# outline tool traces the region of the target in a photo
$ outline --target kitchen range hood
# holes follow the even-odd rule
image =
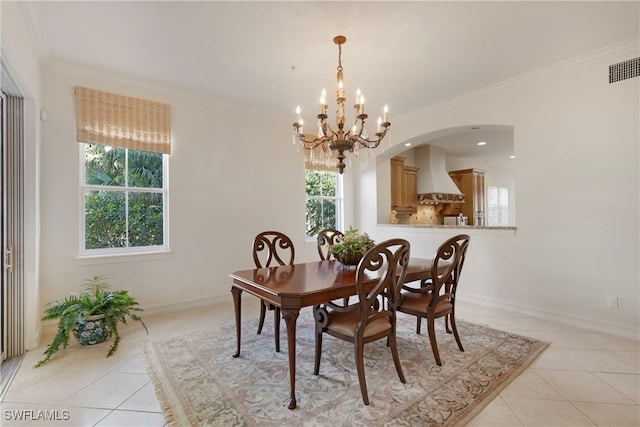
[[[462,194],[449,175],[445,168],[445,150],[439,147],[428,145],[415,147],[415,165],[420,168],[417,177],[417,199],[419,204],[448,203],[464,203],[464,194]]]

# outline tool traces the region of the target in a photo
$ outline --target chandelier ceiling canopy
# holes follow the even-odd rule
[[[345,128],[346,119],[345,114],[345,91],[343,83],[343,68],[341,62],[341,47],[346,41],[346,36],[338,35],[333,40],[338,47],[337,86],[336,92],[336,114],[335,129],[327,121],[327,116],[326,90],[322,90],[319,105],[319,113],[317,117],[318,131],[317,135],[304,133],[300,107],[296,107],[297,120],[293,124],[293,143],[301,145],[305,150],[309,150],[309,155],[312,163],[319,163],[326,166],[335,166],[341,175],[346,165],[344,161],[348,152],[358,155],[359,146],[370,149],[377,148],[385,136],[390,125],[388,118],[388,106],[384,106],[383,115],[378,118],[376,133],[374,137],[368,137],[365,128],[365,123],[368,116],[365,112],[365,102],[364,95],[357,89],[354,107],[355,111],[355,117],[352,124]]]

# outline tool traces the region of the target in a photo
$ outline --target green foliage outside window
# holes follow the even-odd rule
[[[337,173],[313,170],[305,169],[306,195],[306,233],[307,237],[312,237],[318,234],[319,231],[329,228],[339,228],[338,219],[338,182]]]
[[[164,240],[163,192],[149,191],[149,189],[163,189],[163,161],[162,154],[96,145],[85,146],[85,185],[91,187],[85,191],[85,249],[92,249],[149,246],[163,245]]]

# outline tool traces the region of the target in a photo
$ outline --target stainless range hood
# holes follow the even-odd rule
[[[439,147],[428,145],[415,147],[415,165],[420,168],[417,177],[417,181],[418,203],[422,204],[439,203],[464,203],[464,194],[462,194],[449,175],[445,168],[445,150]]]

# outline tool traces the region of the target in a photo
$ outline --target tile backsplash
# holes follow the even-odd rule
[[[410,215],[404,215],[398,216],[398,224],[442,224],[442,219],[437,213],[434,205],[419,205],[417,208],[417,213]]]

